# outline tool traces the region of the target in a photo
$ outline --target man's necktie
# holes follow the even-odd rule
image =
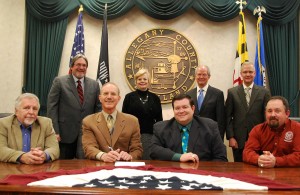
[[[110,132],[110,134],[111,134],[113,126],[113,121],[114,123],[112,115],[108,115],[107,120],[107,126]]]
[[[182,127],[182,133],[183,131],[182,136],[182,151],[183,153],[187,153],[188,143],[189,135],[188,128],[186,127]]]
[[[204,97],[203,91],[205,90],[201,89],[199,90],[200,92],[197,100],[198,106],[198,111],[200,111],[203,101]]]
[[[248,107],[249,105],[251,96],[250,93],[250,89],[252,88],[248,87],[246,88],[245,89],[245,94],[247,105]]]
[[[77,88],[78,93],[81,105],[82,104],[83,104],[84,99],[82,85],[81,86],[81,81],[79,80],[76,82],[78,83]]]

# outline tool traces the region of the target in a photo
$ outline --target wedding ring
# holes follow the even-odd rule
[[[261,167],[263,167],[263,164],[260,164]]]

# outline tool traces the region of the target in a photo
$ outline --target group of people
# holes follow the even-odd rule
[[[108,162],[148,159],[186,162],[213,161],[227,161],[226,148],[223,141],[226,132],[226,137],[229,141],[229,146],[233,148],[234,161],[238,162],[242,161],[262,167],[300,166],[300,124],[289,119],[289,105],[286,99],[280,96],[271,97],[270,92],[266,89],[254,84],[255,70],[253,63],[247,62],[241,65],[241,75],[243,84],[228,90],[226,102],[222,91],[207,84],[211,75],[208,65],[196,67],[195,76],[197,87],[184,94],[176,95],[172,101],[174,117],[163,122],[162,109],[159,97],[155,94],[149,91],[150,73],[145,69],[140,69],[135,75],[136,90],[125,96],[121,112],[116,108],[121,98],[118,86],[110,81],[100,88],[97,82],[85,76],[88,66],[88,60],[84,55],[78,54],[73,59],[71,65],[72,74],[55,78],[48,96],[47,113],[49,118],[38,116],[39,106],[39,99],[34,94],[26,93],[19,96],[15,104],[15,114],[4,118],[0,119],[0,161],[30,164],[39,164],[59,159],[87,158]]]

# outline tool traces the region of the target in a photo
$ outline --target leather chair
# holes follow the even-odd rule
[[[12,115],[14,113],[0,113],[0,118],[1,118]]]

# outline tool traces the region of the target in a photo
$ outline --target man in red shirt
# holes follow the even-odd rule
[[[266,122],[260,124],[256,126],[252,129],[250,133],[243,152],[243,161],[247,163],[257,165],[264,168],[283,167],[300,166],[300,123],[293,121],[288,118],[290,113],[288,101],[284,97],[278,96],[274,96],[270,98],[267,104],[265,114]]]

